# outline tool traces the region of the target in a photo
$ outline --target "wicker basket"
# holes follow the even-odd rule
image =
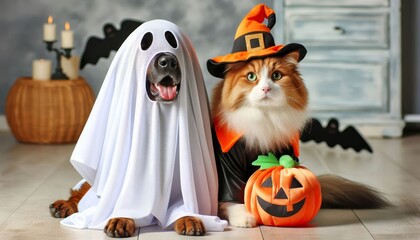
[[[49,144],[62,143],[71,143],[77,141],[89,115],[94,101],[94,96],[91,88],[83,78],[71,80],[61,80],[45,81],[33,80],[30,78],[18,78],[10,90],[6,102],[6,117],[9,125],[14,135],[19,141],[29,143],[45,143]]]

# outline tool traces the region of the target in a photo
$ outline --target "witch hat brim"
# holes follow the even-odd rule
[[[210,74],[215,77],[222,78],[224,77],[227,65],[233,63],[249,61],[254,59],[279,56],[278,57],[284,56],[292,52],[297,51],[299,54],[298,61],[301,61],[305,56],[307,52],[306,48],[302,45],[297,43],[292,43],[285,45],[279,45],[275,46],[256,52],[238,52],[216,57],[208,60],[207,63],[207,68]]]
[[[248,61],[259,58],[263,58],[273,56],[282,56],[295,51],[299,52],[298,61],[302,60],[305,56],[307,51],[303,45],[296,43],[292,43],[285,45],[275,45],[273,36],[270,31],[275,24],[276,20],[274,11],[270,8],[263,4],[259,4],[252,9],[242,20],[237,29],[231,53],[223,56],[219,56],[208,60],[207,67],[210,74],[216,77],[223,78],[225,73],[227,64]],[[266,18],[267,20],[267,25],[262,24]]]

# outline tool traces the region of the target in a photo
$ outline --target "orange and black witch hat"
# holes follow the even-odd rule
[[[210,74],[216,77],[223,78],[225,73],[226,65],[232,63],[251,60],[257,58],[263,58],[269,56],[281,56],[294,51],[299,51],[299,61],[303,59],[306,54],[306,49],[303,45],[296,43],[292,43],[285,45],[275,45],[273,36],[270,31],[275,24],[276,20],[275,13],[272,9],[263,4],[259,4],[252,9],[242,20],[237,29],[231,53],[223,56],[220,56],[207,60],[207,67]],[[266,18],[267,20],[267,25],[262,24]]]

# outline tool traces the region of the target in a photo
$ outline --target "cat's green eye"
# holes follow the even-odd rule
[[[257,80],[257,75],[253,72],[249,72],[247,75],[247,80],[253,82]]]
[[[281,79],[282,76],[280,72],[278,71],[274,71],[276,72],[273,72],[272,76],[272,80],[276,81]]]

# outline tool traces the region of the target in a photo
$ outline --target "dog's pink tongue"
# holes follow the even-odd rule
[[[158,88],[160,92],[160,96],[165,100],[171,100],[175,98],[177,93],[176,94],[177,86],[166,86],[158,85]]]

